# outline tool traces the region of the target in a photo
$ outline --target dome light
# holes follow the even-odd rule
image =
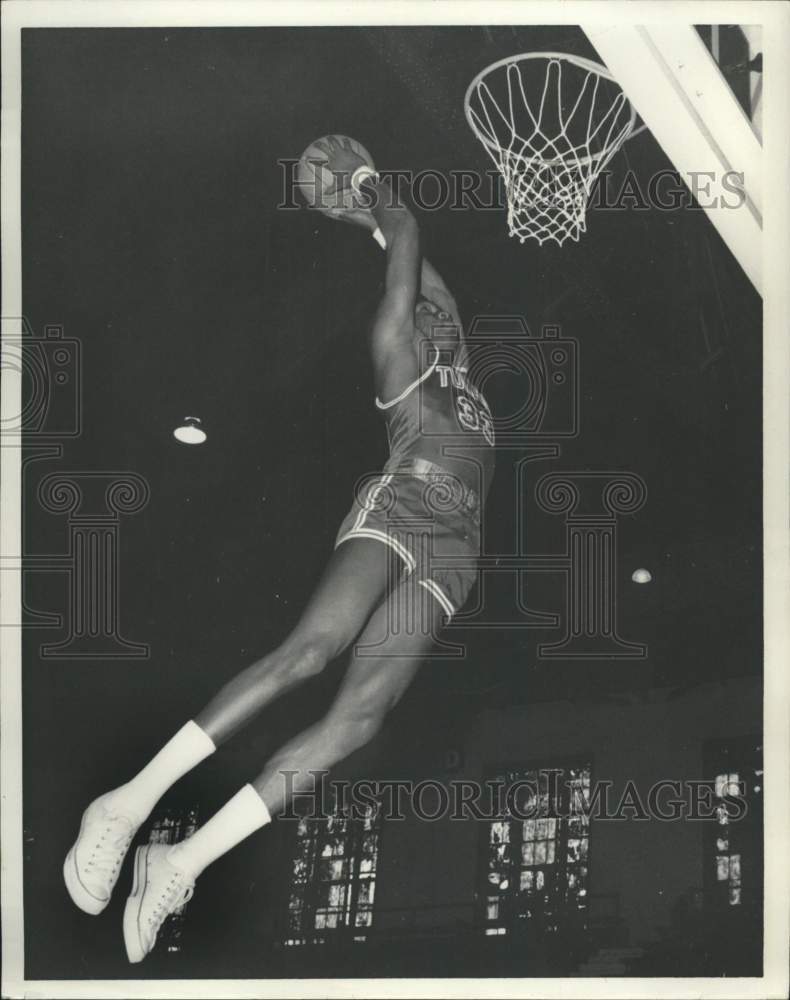
[[[173,432],[173,436],[180,442],[185,444],[194,445],[201,444],[206,441],[207,437],[205,432],[202,428],[200,418],[188,416],[184,418],[184,424],[176,428]]]
[[[637,583],[642,584],[648,583],[653,579],[651,574],[646,568],[637,568],[632,575],[632,580]]]

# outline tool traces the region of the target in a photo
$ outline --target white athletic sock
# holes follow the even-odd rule
[[[161,796],[181,777],[216,750],[215,745],[209,736],[193,721],[188,721],[132,780],[109,793],[108,799],[113,804],[133,814],[138,820],[143,821],[150,813]]]
[[[187,839],[173,846],[168,856],[175,866],[184,870],[194,878],[198,877],[204,869],[219,857],[226,853],[251,834],[271,821],[269,810],[252,785],[247,784],[234,796],[203,826]]]

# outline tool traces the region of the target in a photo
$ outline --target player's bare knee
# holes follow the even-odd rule
[[[347,740],[353,749],[357,749],[371,740],[381,729],[388,713],[397,700],[378,691],[369,691],[361,690],[357,696],[336,707],[332,715],[332,725],[344,733]]]
[[[321,672],[331,658],[331,649],[328,643],[319,639],[303,642],[293,649],[286,658],[284,665],[285,670],[295,678],[299,680],[306,680],[316,676]]]
[[[372,740],[382,728],[386,713],[379,709],[362,712],[358,712],[350,716],[346,722],[347,728],[346,732],[348,741],[352,749],[358,749],[364,746]]]
[[[261,659],[255,666],[256,670],[262,682],[273,675],[284,685],[301,682],[319,674],[330,658],[326,645],[318,641],[304,641],[302,642],[287,642]]]

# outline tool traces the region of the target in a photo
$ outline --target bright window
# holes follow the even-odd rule
[[[520,816],[504,815],[488,825],[485,864],[485,906],[483,918],[486,936],[501,936],[532,928],[551,933],[568,924],[583,925],[586,917],[589,867],[590,820],[584,806],[589,802],[591,769],[589,764],[553,770],[551,780],[544,769],[507,770],[496,776],[509,786],[522,781],[536,791],[519,797],[516,812]]]
[[[293,860],[285,945],[322,944],[341,935],[363,943],[373,923],[377,864],[381,823],[379,810],[369,805],[363,818],[349,818],[338,812],[326,819],[302,819],[298,822]]]

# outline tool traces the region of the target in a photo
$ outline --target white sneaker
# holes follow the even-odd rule
[[[105,795],[90,804],[83,815],[78,838],[68,853],[64,863],[63,871],[66,887],[74,903],[84,912],[94,915],[101,913],[109,902],[123,862],[132,840],[140,825],[140,821],[114,807],[108,800],[111,796]]]
[[[135,963],[142,961],[155,945],[158,933],[166,917],[186,904],[192,897],[195,883],[192,877],[169,860],[168,856],[172,850],[172,844],[148,844],[138,848],[135,855],[133,888],[125,907],[123,929],[127,955],[130,962]]]

